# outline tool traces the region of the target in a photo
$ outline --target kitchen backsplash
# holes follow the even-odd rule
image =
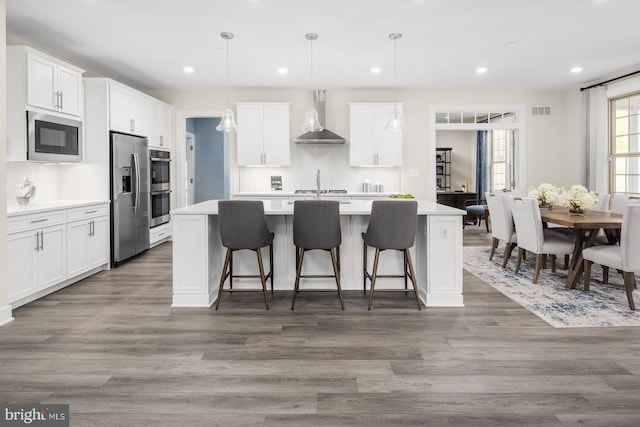
[[[282,176],[283,191],[288,192],[298,189],[316,189],[316,170],[321,170],[321,188],[326,189],[344,189],[350,191],[362,192],[362,183],[368,178],[373,185],[378,182],[382,184],[384,192],[398,192],[401,187],[401,171],[399,167],[381,168],[366,168],[349,166],[349,145],[294,145],[291,148],[290,166],[286,167],[271,168],[255,167],[239,167],[239,192],[271,192],[271,176]]]
[[[36,192],[32,202],[51,200],[57,200],[61,198],[60,185],[60,165],[51,163],[27,163],[7,162],[7,174],[6,181],[7,189],[6,193],[8,206],[17,205],[16,194],[16,186],[22,181],[24,177],[28,177],[36,187]]]

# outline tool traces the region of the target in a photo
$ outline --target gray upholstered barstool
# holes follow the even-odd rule
[[[271,233],[266,222],[263,201],[224,200],[218,202],[218,209],[219,227],[222,244],[227,250],[220,281],[216,306],[216,311],[219,306],[223,290],[229,292],[263,292],[266,309],[269,309],[266,284],[268,278],[271,282],[271,289],[273,293],[273,245],[274,233]],[[259,271],[259,275],[233,275],[233,252],[239,250],[251,250],[256,252]],[[262,289],[233,289],[233,277],[238,278],[261,278]],[[265,276],[262,259],[261,248],[269,246],[270,272]],[[223,289],[225,280],[229,277],[230,289]]]
[[[291,308],[294,309],[297,293],[302,291],[299,288],[300,278],[319,278],[334,277],[342,310],[344,309],[340,278],[339,248],[341,243],[341,231],[338,201],[312,200],[300,200],[294,202],[293,229],[293,239],[296,250],[296,275]],[[320,249],[330,252],[334,275],[301,275],[305,251]],[[304,291],[329,291],[326,289],[310,289]]]
[[[421,304],[419,300],[414,270],[409,251],[414,244],[417,224],[417,202],[404,200],[391,200],[387,201],[374,201],[372,205],[371,214],[367,230],[362,236],[364,241],[363,270],[363,284],[365,293],[367,278],[371,281],[368,309],[371,309],[377,278],[404,278],[405,284],[405,289],[382,289],[378,291],[391,292],[413,292],[419,309],[421,311]],[[403,275],[377,275],[380,251],[389,250],[403,251]],[[375,247],[375,254],[372,275],[367,272],[367,247]],[[413,290],[407,289],[407,279],[411,279]]]

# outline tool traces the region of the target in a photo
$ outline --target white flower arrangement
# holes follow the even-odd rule
[[[573,185],[569,190],[562,193],[559,198],[559,204],[564,207],[568,207],[572,211],[583,211],[597,205],[598,201],[598,195],[594,192],[589,192],[583,185]]]
[[[557,203],[559,199],[561,190],[551,184],[547,183],[541,183],[537,188],[529,187],[528,192],[528,197],[537,199],[540,206],[545,207],[549,207]]]

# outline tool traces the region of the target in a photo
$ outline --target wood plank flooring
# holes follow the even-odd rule
[[[491,426],[512,425],[553,426],[563,425],[630,426],[640,425],[640,328],[555,329],[468,273],[464,275],[465,308],[428,308],[418,312],[410,295],[378,294],[370,313],[363,292],[345,292],[345,312],[340,310],[336,294],[300,294],[295,311],[290,311],[290,292],[275,292],[268,313],[259,294],[224,295],[220,310],[171,308],[171,244],[164,244],[113,270],[106,271],[14,311],[15,322],[0,328],[0,403],[69,403],[72,426],[380,426],[451,425]],[[471,226],[465,228],[465,245],[489,245],[490,237],[483,227]]]

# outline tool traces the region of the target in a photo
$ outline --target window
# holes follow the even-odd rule
[[[611,138],[610,151],[612,159],[610,177],[610,188],[612,193],[618,193],[640,195],[640,93],[620,98],[611,100]]]
[[[490,144],[490,184],[489,188],[493,190],[498,189],[508,189],[507,182],[507,164],[508,130],[496,130],[491,131]]]

